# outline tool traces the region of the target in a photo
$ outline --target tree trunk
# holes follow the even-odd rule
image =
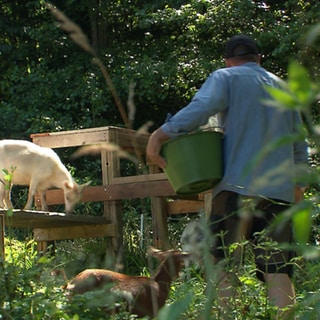
[[[94,0],[92,1],[88,1],[88,6],[89,16],[91,28],[91,36],[93,48],[98,51],[105,49],[112,44],[112,30],[110,30],[107,21],[107,16],[103,12],[105,8],[106,4],[103,0]]]

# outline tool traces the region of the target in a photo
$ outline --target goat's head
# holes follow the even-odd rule
[[[81,200],[83,190],[90,185],[91,181],[88,182],[80,185],[78,184],[74,181],[71,183],[67,181],[66,181],[64,185],[64,194],[65,206],[65,210],[67,214],[71,214],[75,205]]]
[[[162,277],[168,281],[168,280],[173,281],[178,277],[185,260],[190,257],[190,253],[184,252],[180,250],[170,250],[162,251],[152,247],[148,249],[148,254],[156,258],[161,262],[159,267],[154,277]]]
[[[193,263],[198,264],[202,260],[205,246],[208,245],[206,239],[205,232],[203,224],[200,220],[193,220],[186,225],[181,235],[180,239],[182,250],[191,253],[190,259]]]

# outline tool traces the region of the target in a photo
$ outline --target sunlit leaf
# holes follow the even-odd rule
[[[320,35],[320,23],[319,23],[310,28],[311,29],[307,32],[306,39],[306,43],[309,45],[313,44],[317,39]]]
[[[4,175],[4,180],[7,181],[12,181],[12,174],[6,174],[8,175]]]
[[[44,263],[44,264],[49,262],[52,260],[50,259],[46,256],[41,256],[38,261],[38,263]]]
[[[2,173],[6,175],[10,173],[7,171],[9,170],[5,169],[0,170],[2,171]]]
[[[294,214],[292,218],[294,231],[294,236],[297,242],[305,244],[309,241],[310,237],[312,221],[312,208],[313,207],[309,206],[298,211]]]
[[[289,65],[288,70],[288,85],[291,91],[297,98],[300,104],[306,104],[309,102],[313,92],[311,80],[307,71],[304,67],[296,62],[292,61]]]
[[[281,106],[281,105],[285,107],[293,107],[296,105],[296,101],[294,96],[289,92],[282,89],[271,87],[266,87],[266,89],[273,98],[275,101],[275,103],[270,101],[269,105],[274,104]]]
[[[6,213],[7,217],[12,217],[13,215],[13,210],[14,209],[10,208],[6,210],[8,211]]]
[[[294,109],[303,111],[310,106],[311,103],[316,100],[317,93],[317,88],[316,84],[312,83],[309,75],[307,69],[300,64],[294,61],[289,64],[288,71],[288,77],[287,82],[283,82],[281,88],[276,88],[268,86],[265,87],[266,90],[271,96],[273,98],[264,102],[270,106],[287,109]]]

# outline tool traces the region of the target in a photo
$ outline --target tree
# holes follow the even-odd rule
[[[219,0],[205,1],[194,0],[190,1],[175,0],[154,2],[138,0],[128,2],[120,0],[105,1],[69,0],[54,2],[71,20],[78,24],[90,40],[94,49],[105,64],[123,104],[125,105],[131,83],[135,84],[134,100],[137,108],[134,125],[135,129],[151,119],[156,126],[163,122],[167,113],[174,113],[187,103],[213,69],[223,66],[223,48],[225,40],[235,33],[247,33],[256,38],[263,54],[263,65],[280,76],[286,76],[288,57],[294,57],[312,67],[313,76],[318,78],[318,52],[313,48],[306,49],[302,36],[309,26],[315,22],[320,7],[317,1],[262,2],[249,0],[223,1]],[[1,52],[1,120],[4,128],[2,137],[26,137],[35,132],[64,130],[107,125],[124,125],[112,96],[98,67],[91,63],[92,56],[73,43],[66,33],[58,28],[54,19],[41,1],[28,1],[26,6],[16,1],[0,0],[3,17],[0,23],[3,29]]]

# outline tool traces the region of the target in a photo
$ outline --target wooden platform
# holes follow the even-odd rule
[[[119,237],[113,224],[104,217],[85,216],[75,215],[67,215],[63,213],[27,210],[14,210],[12,214],[8,215],[6,210],[0,210],[0,226],[4,232],[5,227],[13,227],[33,230],[35,242],[36,241],[40,243],[55,240],[65,240],[77,238],[91,238],[111,236],[114,237]],[[4,256],[4,246],[3,231],[0,243],[0,255]]]
[[[139,151],[143,153],[145,152],[145,148],[148,142],[149,134],[138,134],[136,131],[119,127],[111,126],[101,127],[85,129],[63,131],[31,134],[31,138],[34,143],[44,147],[55,148],[60,148],[80,146],[111,142],[117,144],[123,149],[129,151]]]
[[[130,176],[121,176],[120,163],[121,159],[118,153],[101,148],[100,153],[96,155],[101,159],[101,185],[95,186],[90,186],[84,190],[81,202],[103,202],[103,217],[68,215],[63,213],[53,212],[14,210],[11,217],[6,214],[5,210],[0,211],[0,229],[4,230],[4,226],[23,228],[33,230],[35,239],[38,243],[39,251],[45,251],[47,241],[95,237],[109,237],[111,241],[108,250],[110,254],[117,254],[122,246],[123,227],[122,222],[122,200],[127,199],[150,197],[154,246],[163,249],[168,249],[168,234],[167,217],[172,214],[178,214],[192,212],[198,212],[204,209],[207,214],[211,208],[211,192],[185,197],[177,196],[164,173],[155,165],[145,163],[145,150],[150,135],[123,128],[109,126],[104,127],[58,132],[52,132],[32,134],[31,138],[34,143],[43,147],[60,148],[78,147],[95,144],[111,143],[136,156],[139,162],[139,166],[147,169],[145,174]],[[65,204],[62,190],[52,189],[46,191],[46,199],[49,207],[58,204]],[[38,211],[41,207],[40,198],[36,195],[34,204]],[[4,232],[0,230],[2,249],[0,253],[3,257],[4,240]]]
[[[18,210],[14,209],[12,215],[9,217],[6,210],[0,210],[0,214],[4,214],[4,220],[5,226],[9,227],[13,227],[29,229],[44,228],[62,227],[71,226],[83,226],[89,224],[94,224],[92,225],[101,224],[106,224],[111,223],[104,217],[85,216],[75,215],[66,215],[65,213],[51,212],[38,211],[30,210]]]

